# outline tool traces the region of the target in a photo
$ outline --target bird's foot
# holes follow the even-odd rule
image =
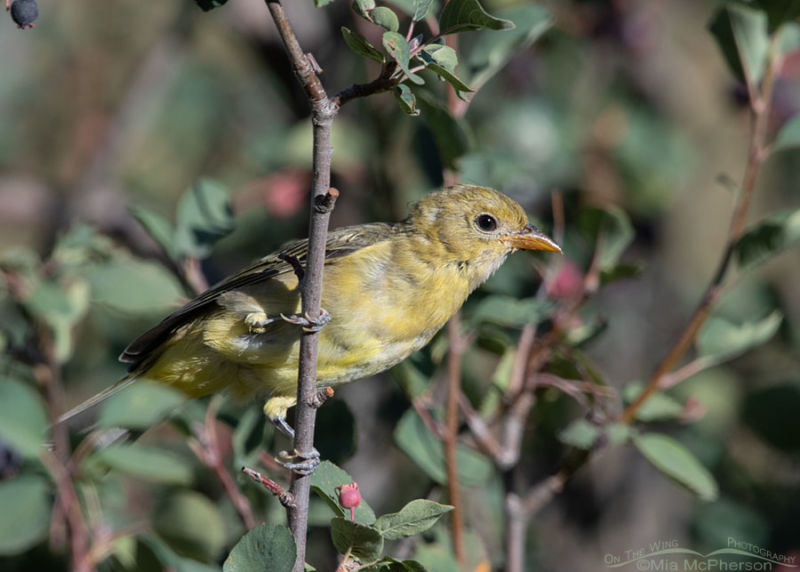
[[[302,476],[307,476],[313,473],[320,463],[320,454],[316,448],[312,448],[311,453],[306,455],[294,450],[290,453],[287,451],[280,451],[278,462],[284,467]]]
[[[278,320],[280,318],[269,317],[265,312],[260,311],[248,313],[245,317],[244,321],[251,333],[261,334],[266,331],[266,326]]]
[[[286,436],[293,441],[295,437],[295,432],[293,428],[289,425],[284,417],[277,417],[275,418],[269,418],[270,423],[280,432]]]
[[[329,312],[323,308],[321,308],[319,318],[313,319],[307,314],[280,314],[281,319],[289,323],[301,326],[304,332],[309,333],[314,333],[319,331],[327,324],[331,321],[331,316]]]

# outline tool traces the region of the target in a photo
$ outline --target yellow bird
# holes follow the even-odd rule
[[[322,306],[329,314],[329,322],[319,331],[318,386],[337,385],[385,371],[425,345],[465,301],[469,294],[495,272],[510,252],[521,249],[561,252],[558,245],[529,223],[522,207],[505,195],[483,186],[460,185],[433,192],[412,206],[409,216],[397,224],[373,223],[342,228],[329,232],[323,276]],[[290,434],[291,430],[285,422],[287,409],[295,404],[301,328],[296,324],[301,305],[298,278],[290,261],[304,262],[307,252],[307,240],[295,241],[209,289],[132,342],[119,358],[132,364],[124,384],[141,377],[167,384],[194,398],[227,389],[240,398],[266,397],[265,413],[275,425]]]

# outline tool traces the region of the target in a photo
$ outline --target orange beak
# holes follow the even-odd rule
[[[507,242],[513,247],[517,249],[538,250],[561,253],[561,248],[551,239],[531,224],[525,226],[523,230],[518,233],[502,235],[498,237],[499,240]]]

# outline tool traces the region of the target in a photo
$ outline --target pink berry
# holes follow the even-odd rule
[[[357,483],[353,482],[354,483],[343,485],[337,489],[339,497],[339,504],[346,509],[350,509],[352,521],[354,518],[354,509],[360,505],[361,497]]]

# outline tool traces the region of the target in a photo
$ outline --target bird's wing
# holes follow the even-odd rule
[[[261,259],[248,267],[218,283],[168,316],[157,325],[135,339],[123,352],[119,357],[120,361],[132,363],[131,371],[154,351],[177,329],[192,319],[211,304],[216,302],[224,293],[269,280],[277,276],[294,271],[292,264],[283,258],[295,259],[302,264],[306,261],[308,250],[307,238],[285,244],[280,250]],[[325,259],[326,263],[386,239],[399,230],[399,226],[383,223],[373,223],[338,229],[328,234]]]

